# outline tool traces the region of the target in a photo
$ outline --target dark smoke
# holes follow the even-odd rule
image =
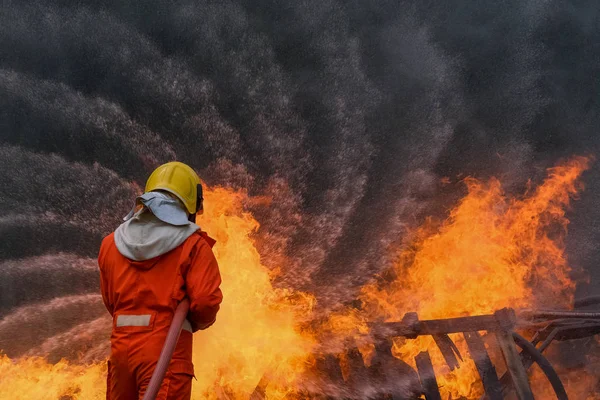
[[[315,291],[323,306],[353,299],[352,290],[388,265],[388,248],[401,242],[408,230],[428,215],[442,216],[463,191],[462,176],[499,177],[510,191],[521,192],[528,179],[540,180],[545,168],[572,154],[598,154],[600,115],[600,4],[596,1],[529,0],[485,1],[281,1],[267,0],[227,1],[26,1],[7,0],[0,8],[0,259],[2,333],[10,327],[8,319],[27,311],[24,306],[56,297],[96,293],[94,269],[81,269],[76,259],[94,258],[102,236],[116,227],[152,168],[174,158],[194,166],[210,184],[247,188],[251,194],[274,196],[270,206],[251,206],[262,225],[258,234],[264,263],[280,253],[292,259],[277,284]],[[572,221],[567,249],[573,266],[589,271],[591,283],[579,286],[582,295],[600,284],[598,264],[600,171],[596,165],[583,177],[588,187],[569,214]],[[69,329],[81,322],[75,318],[61,330],[52,326],[55,342],[77,334]],[[85,283],[66,288],[57,275],[62,271]],[[1,347],[11,355],[21,355],[27,348]],[[448,176],[451,185],[439,183]],[[40,276],[32,272],[39,264]]]

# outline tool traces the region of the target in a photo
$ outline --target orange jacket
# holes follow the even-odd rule
[[[145,261],[132,261],[121,255],[114,244],[113,233],[103,240],[99,254],[99,262],[101,277],[101,290],[105,306],[112,316],[133,312],[148,311],[157,319],[156,323],[169,325],[176,306],[186,295],[190,301],[190,311],[189,318],[193,331],[205,329],[214,323],[223,297],[220,288],[221,278],[217,262],[211,249],[215,242],[203,232],[196,232],[181,245],[164,255]]]
[[[98,259],[100,270],[102,295],[106,308],[113,317],[113,328],[111,338],[111,363],[121,369],[130,371],[132,380],[138,388],[149,380],[163,345],[175,310],[179,302],[187,296],[190,302],[189,320],[191,331],[205,329],[214,323],[222,298],[220,287],[221,279],[217,263],[211,248],[215,242],[203,232],[197,231],[176,248],[160,256],[144,261],[132,261],[123,256],[116,247],[113,232],[103,240]],[[192,339],[191,333],[183,331],[180,338],[170,367],[183,373],[193,375],[193,367],[191,363]],[[127,374],[120,373],[120,377]]]

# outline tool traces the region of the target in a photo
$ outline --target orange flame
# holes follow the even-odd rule
[[[348,338],[368,337],[368,320],[400,320],[405,312],[416,311],[421,319],[441,318],[490,313],[502,307],[569,307],[575,284],[569,279],[570,269],[564,254],[564,239],[568,222],[564,214],[571,198],[582,188],[577,179],[589,167],[590,159],[576,156],[559,167],[552,168],[543,184],[519,198],[511,198],[503,192],[500,182],[494,179],[484,183],[472,178],[466,179],[468,194],[451,213],[447,220],[437,224],[431,219],[422,227],[415,231],[410,245],[399,251],[394,267],[394,278],[367,285],[361,291],[362,311],[355,310],[333,315],[314,333],[319,339],[320,348],[333,352],[342,352]],[[193,386],[193,399],[247,399],[264,376],[268,384],[265,390],[267,399],[295,398],[306,366],[314,361],[309,355],[316,347],[315,338],[299,329],[299,323],[310,319],[315,300],[311,295],[271,285],[271,272],[262,263],[250,235],[260,226],[242,207],[249,199],[246,193],[222,188],[206,190],[206,213],[198,223],[218,241],[214,249],[221,268],[225,300],[215,325],[195,336],[194,362],[198,379]],[[63,362],[52,365],[39,358],[10,359],[3,355],[0,359],[0,398],[23,399],[100,399],[105,397],[105,365],[74,365]],[[465,359],[460,368],[451,373],[444,365],[443,357],[428,336],[413,340],[395,339],[393,350],[395,356],[410,363],[420,351],[430,350],[444,398],[479,398],[483,390],[473,362],[469,358],[461,335],[454,335],[454,339]],[[351,342],[359,346],[367,364],[373,352],[373,345],[364,340]],[[587,392],[573,375],[566,388],[578,394]]]
[[[35,399],[47,400],[66,399],[72,399],[101,400],[105,399],[105,383],[106,365],[94,365],[90,366],[80,365],[71,365],[64,361],[54,364],[48,364],[43,358],[31,358],[14,361],[5,356],[0,356],[0,399],[14,399],[18,400]]]
[[[296,329],[297,321],[311,312],[314,300],[311,296],[286,289],[277,289],[272,287],[268,269],[261,264],[260,257],[249,235],[259,227],[258,222],[248,213],[243,212],[242,205],[246,194],[218,188],[206,194],[206,203],[213,207],[199,222],[217,241],[214,250],[221,267],[223,282],[222,288],[225,300],[215,325],[209,329],[198,334],[195,339],[194,361],[198,381],[194,387],[194,395],[199,398],[214,399],[219,391],[225,391],[231,399],[247,399],[263,376],[267,374],[271,383],[267,386],[267,396],[271,399],[283,398],[299,377],[304,360],[312,347],[312,338],[301,335]]]
[[[246,193],[216,188],[205,192],[206,206],[205,215],[197,222],[218,241],[214,249],[222,273],[224,301],[214,326],[195,335],[193,358],[197,380],[193,384],[193,398],[214,399],[218,398],[247,399],[264,375],[271,381],[265,391],[269,399],[282,399],[294,384],[302,371],[305,360],[313,345],[311,337],[298,331],[296,321],[310,314],[314,301],[311,296],[288,289],[278,289],[271,285],[270,272],[261,262],[250,236],[259,226],[258,222],[241,208],[247,197]],[[40,358],[26,358],[14,361],[3,355],[0,359],[0,398],[20,400],[39,399],[55,400],[60,398],[76,400],[105,399],[105,363],[89,366],[75,365],[62,361],[52,366]]]
[[[472,178],[466,179],[468,194],[450,214],[448,219],[436,227],[431,220],[415,233],[415,238],[410,247],[400,252],[395,267],[396,280],[386,285],[370,284],[363,288],[362,297],[370,318],[384,317],[388,320],[400,320],[406,311],[417,311],[421,319],[446,318],[466,315],[487,314],[504,307],[522,307],[545,306],[557,308],[570,306],[575,284],[569,278],[570,269],[564,255],[564,239],[568,222],[564,211],[579,188],[578,178],[589,165],[589,159],[577,156],[561,166],[550,169],[548,178],[535,190],[519,199],[508,197],[503,191],[499,180],[493,179],[486,184]],[[409,362],[421,351],[429,349],[436,367],[443,396],[476,398],[483,393],[473,361],[466,360],[458,370],[451,372],[444,365],[443,358],[430,337],[421,337],[416,340],[397,340],[393,349],[397,357]],[[463,353],[467,355],[462,336],[456,334],[453,338]]]

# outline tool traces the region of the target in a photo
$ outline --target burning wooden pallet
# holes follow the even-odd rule
[[[516,390],[517,396],[520,400],[534,399],[527,377],[527,370],[536,362],[548,378],[559,400],[567,399],[567,394],[558,375],[550,363],[542,354],[554,340],[561,341],[591,336],[600,333],[600,313],[561,311],[522,311],[517,315],[513,309],[502,309],[490,315],[419,321],[417,315],[412,313],[406,315],[402,321],[397,323],[387,323],[374,327],[377,336],[402,336],[408,338],[415,338],[422,335],[432,335],[451,370],[458,366],[459,352],[447,334],[462,333],[481,378],[486,394],[485,398],[492,400],[500,400],[512,390]],[[423,352],[417,356],[416,363],[424,394],[427,400],[441,399],[428,352]],[[495,335],[507,367],[507,373],[499,379],[479,333],[481,330]],[[514,331],[516,327],[525,325],[541,327],[533,337],[531,342]],[[519,354],[517,347],[522,350]]]
[[[592,336],[600,333],[600,313],[567,311],[537,311],[527,310],[516,313],[513,309],[506,308],[489,315],[472,316],[433,320],[419,320],[417,313],[407,313],[401,321],[371,324],[371,332],[377,343],[384,344],[376,350],[383,353],[389,351],[391,337],[402,337],[412,339],[427,335],[432,336],[450,370],[457,368],[462,355],[448,334],[463,334],[468,351],[476,366],[486,394],[480,400],[501,400],[514,391],[519,400],[529,400],[534,398],[528,379],[527,371],[535,362],[547,377],[558,399],[563,400],[568,398],[564,386],[555,370],[543,353],[553,341],[563,341]],[[423,395],[426,400],[442,400],[429,351],[423,351],[415,357],[420,394],[416,392],[416,399]],[[320,356],[317,368],[331,380],[336,387],[353,385],[352,378],[344,381],[339,364],[339,360],[334,354]],[[507,369],[506,373],[499,378],[486,347],[480,332],[486,332],[495,336]],[[256,400],[263,398],[268,380],[263,377],[251,399]],[[518,328],[535,331],[530,341],[514,331]],[[350,349],[345,358],[351,360],[361,358],[357,349]],[[325,396],[322,398],[361,398],[353,396],[351,387],[348,392],[336,397]],[[407,398],[387,393],[380,397],[390,399]],[[365,369],[362,359],[354,365],[358,369]],[[398,368],[402,368],[404,374],[407,365],[398,360]]]

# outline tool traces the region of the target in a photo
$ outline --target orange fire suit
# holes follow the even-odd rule
[[[100,269],[102,298],[106,307],[113,318],[111,341],[111,354],[108,365],[107,390],[107,400],[135,400],[142,399],[156,365],[177,305],[186,295],[190,302],[190,310],[157,399],[181,400],[190,399],[192,379],[194,375],[192,360],[192,332],[207,328],[214,323],[222,298],[220,287],[221,279],[217,262],[211,249],[214,241],[203,232],[197,231],[176,248],[160,256],[144,261],[132,261],[122,255],[115,246],[114,233],[103,239],[98,260]]]

